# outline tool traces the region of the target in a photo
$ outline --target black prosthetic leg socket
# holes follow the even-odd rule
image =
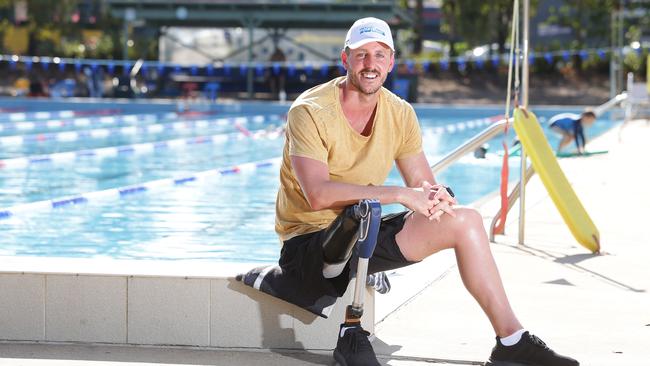
[[[350,256],[358,237],[359,220],[355,214],[353,206],[349,206],[333,221],[327,229],[325,235],[325,239],[323,242],[324,263],[339,263],[347,260]]]

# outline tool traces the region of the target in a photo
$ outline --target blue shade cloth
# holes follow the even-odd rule
[[[568,61],[570,60],[570,56],[571,56],[569,52],[567,51],[562,51],[562,57],[564,61]]]
[[[466,62],[464,58],[460,57],[458,58],[457,59],[457,66],[459,71],[463,71],[466,70]]]
[[[548,52],[544,54],[544,57],[547,63],[552,64],[553,62],[553,55],[550,53]]]
[[[492,59],[492,64],[494,67],[498,67],[500,63],[500,57],[498,56],[493,56]]]
[[[320,70],[320,72],[321,76],[326,77],[329,71],[329,66],[327,65],[323,65]]]
[[[265,68],[263,64],[256,64],[255,69],[256,75],[257,77],[261,77],[265,74],[264,73]]]

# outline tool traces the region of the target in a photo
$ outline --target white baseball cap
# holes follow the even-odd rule
[[[389,25],[383,20],[372,17],[366,17],[358,20],[352,25],[347,34],[344,46],[354,49],[371,42],[381,42],[388,46],[391,50],[395,50],[391,31]]]

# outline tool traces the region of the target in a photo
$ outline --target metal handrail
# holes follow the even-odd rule
[[[504,132],[504,128],[506,124],[510,127],[514,120],[512,117],[508,121],[504,118],[492,124],[443,157],[437,162],[430,167],[435,175],[436,174],[445,169],[450,165],[458,160],[463,156],[473,151],[478,148],[487,141],[499,134]]]
[[[506,212],[510,211],[514,205],[514,202],[520,197],[522,184],[520,180],[515,186],[512,191],[508,196],[508,203],[507,207]],[[496,236],[495,228],[501,216],[501,208],[499,208],[497,212],[494,216],[490,224],[490,228],[488,233],[490,242],[495,242],[495,234]],[[535,172],[533,166],[529,165],[526,170],[524,186],[528,182]],[[501,232],[500,235],[505,233]]]
[[[608,101],[594,108],[594,112],[597,116],[601,115],[601,114],[624,101],[628,98],[628,94],[625,92],[622,93],[617,95]]]
[[[141,93],[137,86],[137,78],[136,80],[137,75],[141,70],[144,64],[144,59],[140,58],[136,62],[130,71],[129,76],[129,87],[136,97]]]

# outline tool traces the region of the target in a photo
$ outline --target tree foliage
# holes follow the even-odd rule
[[[471,47],[486,44],[496,43],[500,53],[504,52],[506,42],[510,32],[512,22],[513,2],[509,0],[493,0],[489,1],[475,0],[442,0],[442,9],[444,17],[441,27],[442,33],[447,34],[453,54],[453,44],[462,39]],[[534,0],[531,3],[531,17],[539,1]]]
[[[650,1],[644,0],[567,0],[549,7],[550,14],[547,19],[541,19],[542,23],[565,27],[570,29],[574,38],[569,47],[575,49],[597,46],[609,46],[611,39],[611,16],[619,9],[624,9],[626,13],[625,30],[635,26],[647,30],[650,26]],[[489,1],[473,0],[442,0],[441,7],[444,16],[441,31],[446,34],[453,53],[454,45],[461,40],[472,47],[484,44],[497,44],[501,53],[504,49],[510,35],[513,0],[493,0]],[[537,0],[531,0],[530,5],[530,18],[534,17],[541,2]],[[626,41],[633,40],[634,35],[629,32],[626,36]]]
[[[29,33],[29,55],[54,55],[68,57],[109,58],[119,57],[120,48],[115,46],[120,44],[121,21],[112,18],[106,13],[101,0],[84,1],[80,0],[0,0],[0,14],[4,15],[0,25],[0,33],[4,33],[9,27],[17,27],[26,28]],[[27,20],[18,23],[14,18],[14,8],[19,1],[27,5]],[[91,33],[100,34],[96,37],[85,37]]]
[[[575,38],[571,45],[572,48],[579,49],[588,46],[588,40],[595,44],[607,44],[610,37],[610,19],[612,12],[618,7],[618,1],[614,0],[574,0],[558,6],[554,6],[550,7],[550,15],[546,22],[550,24],[554,24],[570,28]]]

